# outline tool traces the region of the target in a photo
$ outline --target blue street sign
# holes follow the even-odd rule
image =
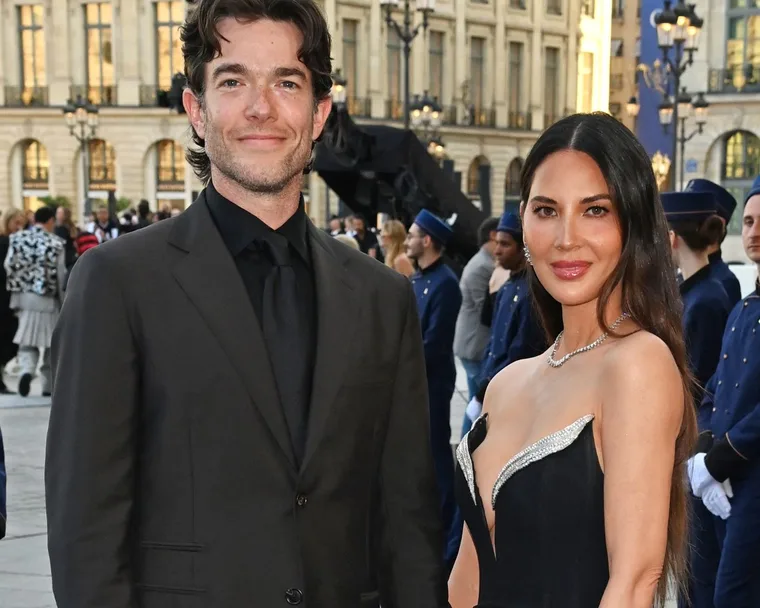
[[[695,159],[688,159],[685,164],[685,172],[688,173],[693,173],[697,172],[698,166],[698,161]]]

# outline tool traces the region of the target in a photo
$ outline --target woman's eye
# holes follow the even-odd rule
[[[550,207],[544,206],[534,207],[534,214],[540,217],[551,217],[554,213],[554,209]]]
[[[600,217],[609,212],[605,207],[599,206],[594,206],[587,209],[587,213],[595,217]]]

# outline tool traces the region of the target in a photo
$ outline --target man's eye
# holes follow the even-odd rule
[[[281,83],[284,88],[285,88],[293,90],[297,89],[299,85],[296,83],[292,81],[285,81]]]
[[[233,88],[238,84],[239,84],[237,80],[233,79],[227,79],[222,82],[222,86],[225,87],[229,88]]]

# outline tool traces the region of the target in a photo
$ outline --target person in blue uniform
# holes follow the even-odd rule
[[[719,237],[708,247],[708,258],[710,265],[711,277],[721,282],[728,296],[732,308],[741,298],[741,288],[739,280],[722,258],[721,246],[727,235],[727,227],[737,206],[736,200],[731,193],[721,186],[709,180],[700,178],[690,180],[683,192],[705,192],[713,195],[717,214],[723,222],[723,230]]]
[[[706,192],[661,193],[661,200],[669,224],[671,244],[674,261],[681,271],[683,279],[679,286],[683,302],[682,324],[690,367],[699,385],[695,398],[695,407],[700,403],[703,389],[713,375],[718,364],[725,324],[732,307],[722,284],[713,277],[708,257],[709,244],[719,239],[724,230],[723,220],[716,216],[717,208],[713,194]],[[712,584],[710,569],[703,566],[708,555],[713,562],[718,553],[716,537],[711,514],[699,498],[693,497],[691,528],[693,550],[691,558],[692,572],[687,598],[679,598],[682,608],[691,604],[696,608],[707,608],[713,601],[708,590]],[[703,604],[702,597],[710,596],[708,604]]]
[[[442,518],[446,540],[450,535],[455,511],[453,454],[451,448],[450,405],[456,383],[456,369],[453,348],[456,322],[461,305],[462,299],[457,276],[444,262],[441,253],[453,234],[449,225],[426,210],[421,210],[409,230],[406,241],[406,252],[417,268],[411,279],[416,298],[423,339],[429,397],[431,444],[436,475],[441,495]]]
[[[716,542],[694,565],[694,578],[699,582],[694,604],[695,608],[748,608],[760,605],[760,288],[737,304],[730,314],[723,338],[718,368],[708,384],[698,412],[700,435],[696,454],[689,462],[689,474],[692,492],[710,511]],[[756,182],[746,199],[743,214],[742,238],[746,254],[760,269],[760,183]]]
[[[487,387],[493,377],[512,362],[541,354],[548,346],[545,333],[535,312],[530,298],[521,225],[519,217],[511,213],[504,213],[497,228],[497,249],[495,254],[500,265],[510,271],[510,278],[497,292],[491,326],[491,334],[476,395],[467,407],[468,416],[472,421],[479,415]]]
[[[721,282],[714,278],[708,256],[708,248],[724,231],[723,221],[717,216],[716,204],[712,194],[705,192],[668,192],[660,195],[670,229],[670,236],[674,262],[681,271],[683,278],[680,288],[684,307],[682,320],[684,333],[691,369],[701,388],[706,385],[716,370],[720,353],[723,331],[732,306]]]

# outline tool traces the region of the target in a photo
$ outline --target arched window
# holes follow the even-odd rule
[[[27,140],[23,145],[22,167],[23,183],[24,190],[45,190],[48,188],[49,166],[49,161],[46,149],[38,140]]]
[[[480,168],[489,164],[489,162],[487,158],[481,155],[475,158],[470,165],[467,178],[467,194],[472,198],[476,198],[480,196],[479,188],[480,184]]]
[[[760,174],[760,138],[747,131],[736,131],[727,135],[724,140],[723,153],[723,161],[721,167],[722,185],[733,194],[740,204],[753,184],[753,180]],[[728,226],[728,234],[741,234],[741,212],[735,212]]]
[[[184,191],[185,187],[185,159],[183,146],[177,142],[172,140],[162,140],[157,143],[157,189],[160,191],[164,190],[175,191],[177,190]]]
[[[520,197],[520,179],[523,166],[523,160],[519,157],[512,160],[508,167],[505,182],[505,197]]]
[[[41,198],[49,196],[49,160],[46,148],[39,141],[31,139],[21,142],[20,149],[21,197],[23,201],[23,205],[26,210],[35,210],[43,204]]]
[[[101,139],[94,139],[89,142],[89,177],[90,181],[89,188],[92,191],[109,191],[116,190],[116,157],[114,148],[111,144]]]

